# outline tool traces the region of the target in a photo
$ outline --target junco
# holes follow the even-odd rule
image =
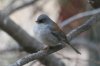
[[[73,48],[79,55],[81,53],[71,45],[68,41],[66,36],[63,31],[59,28],[57,24],[48,17],[47,15],[43,14],[41,15],[37,18],[37,20],[34,25],[33,28],[33,33],[35,34],[33,34],[36,39],[40,42],[47,45],[48,47],[53,46],[55,46],[61,44],[67,44]]]

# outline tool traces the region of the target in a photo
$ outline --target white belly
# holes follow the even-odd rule
[[[56,37],[52,35],[50,29],[49,30],[47,25],[35,25],[33,28],[34,36],[38,41],[44,44],[51,46],[57,45],[59,41],[58,41]]]

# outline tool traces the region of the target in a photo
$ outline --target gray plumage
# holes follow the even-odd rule
[[[40,42],[49,46],[55,46],[59,44],[67,44],[71,46],[76,52],[80,54],[80,52],[71,45],[68,41],[66,36],[63,31],[59,28],[57,24],[53,21],[47,16],[47,15],[43,14],[38,17],[36,22],[33,27],[34,37]]]

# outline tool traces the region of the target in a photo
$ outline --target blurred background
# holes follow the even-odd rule
[[[82,18],[75,21],[62,27],[60,26],[63,22],[65,20],[79,13],[94,9],[93,8],[88,2],[88,0],[36,0],[36,2],[27,7],[21,9],[17,11],[16,11],[9,16],[13,21],[26,31],[29,35],[33,36],[33,30],[32,32],[33,26],[33,24],[37,17],[41,14],[47,14],[51,19],[57,23],[66,34],[70,32],[72,30],[76,28],[81,25],[87,21],[89,17]],[[71,43],[74,46],[81,52],[81,55],[80,55],[76,53],[69,47],[67,47],[53,54],[59,59],[57,60],[59,60],[65,64],[61,65],[58,66],[100,66],[100,51],[99,53],[100,47],[100,28],[100,24],[98,21],[98,23],[94,25],[91,29],[82,33],[72,40]],[[0,30],[0,66],[5,66],[9,65],[13,63],[22,57],[28,54],[27,52],[23,51],[16,41],[10,36],[5,32],[2,30]],[[14,5],[14,7],[15,7],[21,4],[31,1],[32,0],[0,0],[0,10],[6,9],[8,5]],[[36,60],[37,61],[33,61],[23,66],[46,66],[40,63],[40,62]],[[52,63],[48,66],[53,66]]]

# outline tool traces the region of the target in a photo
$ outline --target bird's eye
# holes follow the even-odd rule
[[[45,21],[42,19],[38,21],[41,23],[43,23]]]
[[[44,23],[45,21],[45,19],[41,19],[36,22],[40,23]]]

